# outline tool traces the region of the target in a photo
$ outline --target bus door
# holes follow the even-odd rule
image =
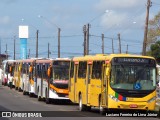
[[[72,90],[74,91],[71,93],[74,93],[73,98],[74,98],[73,101],[76,101],[76,85],[77,79],[78,75],[77,77],[78,69],[78,62],[75,62],[74,67],[74,74],[73,78],[74,77],[73,82],[73,84],[71,80],[71,85],[72,87],[70,88],[74,88]],[[78,97],[77,96],[77,98],[78,98]],[[78,99],[77,100],[78,102]]]
[[[102,106],[106,106],[108,101],[107,100],[107,75],[106,74],[107,70],[107,66],[104,64],[103,63],[102,73],[102,77],[101,90],[101,100]]]
[[[44,77],[45,65],[41,64],[41,97],[43,97],[43,93],[44,89],[45,89],[43,83],[44,85]]]
[[[86,80],[86,84],[85,82],[86,86],[86,103],[89,104],[90,104],[90,99],[91,93],[90,89],[91,89],[90,83],[91,77],[91,72],[92,62],[89,61],[87,65],[87,74],[86,78],[87,76]]]
[[[26,66],[26,91],[29,92],[29,88],[30,90],[29,85],[30,80],[29,76],[30,78],[29,73],[29,69],[30,63],[27,63]]]
[[[36,65],[36,61],[33,65],[33,74],[34,86],[34,94],[37,95],[37,76]]]

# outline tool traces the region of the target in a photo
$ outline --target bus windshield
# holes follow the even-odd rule
[[[55,61],[53,64],[53,81],[56,80],[56,81],[59,80],[69,80],[69,62],[63,61]]]
[[[111,77],[111,79],[110,84],[113,89],[115,88],[115,89],[132,90],[140,90],[138,91],[145,90],[154,90],[156,87],[156,69],[153,65],[143,64],[126,64],[122,63],[124,64],[116,64],[112,66]]]

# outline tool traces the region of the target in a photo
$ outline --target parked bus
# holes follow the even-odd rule
[[[8,70],[7,74],[8,72],[8,86],[11,88],[15,86],[14,80],[13,79],[14,75],[15,61],[16,60],[8,60],[7,64]]]
[[[34,94],[34,83],[32,75],[32,71],[31,73],[30,70],[29,70],[35,62],[35,59],[25,59],[23,60],[22,61],[22,74],[21,72],[22,79],[21,84],[22,82],[21,86],[22,92],[23,90],[23,95],[29,94],[31,97],[33,92]]]
[[[65,100],[69,100],[68,95],[68,87],[69,73],[70,59],[66,58],[56,58],[58,59],[48,60],[36,60],[36,64],[35,71],[37,72],[34,72],[36,77],[37,85],[37,93],[39,102],[43,97],[44,99],[45,97],[47,105],[52,100],[59,100],[57,99]]]
[[[11,76],[9,70],[9,66],[13,64],[14,62],[14,60],[6,60],[2,62],[2,85],[8,85],[9,87],[9,83],[10,83],[13,76]]]
[[[21,91],[22,90],[20,86],[21,86],[22,82],[21,83],[22,79],[21,77],[22,65],[22,60],[15,60],[15,64],[14,73],[14,78],[13,78],[15,85],[15,90]]]
[[[6,63],[7,65],[7,60],[4,60],[2,63],[2,85],[7,85],[8,80],[7,77],[7,70]]]
[[[41,60],[45,58],[32,58],[30,59],[26,59],[22,60],[22,74],[21,72],[22,79],[22,83],[21,87],[23,91],[23,95],[26,95],[27,94],[31,97],[35,95],[37,95],[37,76],[35,76],[36,71],[37,72],[35,68],[36,68],[36,60]]]
[[[154,58],[146,56],[142,56],[126,54],[112,54],[108,55],[101,54],[93,56],[76,57],[72,59],[70,71],[69,88],[69,96],[70,100],[74,103],[79,103],[79,111],[88,110],[92,107],[99,107],[100,113],[104,113],[106,109],[123,109],[138,110],[142,110],[146,111],[155,109],[156,97],[156,79],[157,75],[156,70],[156,62]]]

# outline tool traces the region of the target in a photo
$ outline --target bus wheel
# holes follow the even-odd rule
[[[41,101],[41,96],[38,95],[38,101]]]
[[[89,111],[91,111],[91,106],[86,106],[86,110]]]
[[[47,88],[45,93],[46,97],[45,100],[46,104],[50,104],[50,100],[47,95]]]
[[[26,93],[24,89],[23,91],[23,95],[26,95]]]
[[[99,101],[99,111],[101,115],[104,115],[105,113],[105,108],[102,107],[102,101],[100,96]]]
[[[15,87],[15,90],[18,90],[18,87]]]
[[[82,100],[82,95],[80,93],[79,98],[79,109],[80,111],[84,111],[86,107],[87,106],[83,105]]]
[[[39,96],[39,85],[38,87],[37,93],[38,99],[38,101],[41,101],[41,96]]]
[[[21,92],[21,88],[18,88],[18,91]]]
[[[33,97],[33,94],[31,93],[29,93],[29,97]]]

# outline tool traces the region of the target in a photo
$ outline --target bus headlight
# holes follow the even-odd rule
[[[57,93],[55,90],[51,89],[51,91],[54,91],[52,92]]]
[[[149,103],[150,103],[156,100],[156,97],[154,97],[150,99],[146,102]]]
[[[119,102],[119,100],[114,96],[110,94],[109,93],[109,97],[113,100],[117,102]]]
[[[54,90],[53,91],[54,93],[58,93]]]

